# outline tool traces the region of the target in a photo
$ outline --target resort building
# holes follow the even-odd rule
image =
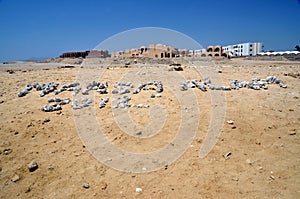
[[[112,52],[111,57],[114,58],[136,57],[158,58],[171,58],[178,57],[180,52],[173,47],[168,45],[158,44],[150,44],[149,47],[141,46],[140,48],[136,49],[126,49],[124,53],[124,51],[114,52]]]
[[[233,57],[242,56],[255,56],[262,52],[262,50],[263,46],[261,42],[251,42],[253,43],[247,42],[249,43],[244,43],[232,45],[225,46],[223,47],[223,51],[228,53],[230,57],[231,56]]]

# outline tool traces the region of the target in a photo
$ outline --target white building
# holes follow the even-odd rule
[[[206,51],[206,49],[197,49],[195,50],[194,51],[194,55],[197,56],[201,55],[201,53],[205,53]]]
[[[260,53],[262,52],[262,50],[263,46],[261,42],[254,42],[250,43],[250,42],[248,43],[244,43],[232,45],[230,45],[222,47],[223,48],[223,52],[228,52],[230,56],[255,56]]]

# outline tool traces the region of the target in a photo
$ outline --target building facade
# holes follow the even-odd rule
[[[260,42],[249,42],[247,43],[243,43],[231,45],[225,46],[223,47],[223,51],[228,53],[230,57],[231,56],[233,57],[244,56],[255,56],[262,52],[263,46],[264,45]]]
[[[109,57],[109,53],[108,50],[91,50],[88,54],[88,56],[86,57],[91,58],[105,58]]]
[[[150,44],[149,47],[141,46],[140,48],[136,49],[126,49],[125,51],[113,52],[112,51],[111,57],[114,58],[119,58],[138,57],[157,58],[171,58],[178,57],[180,52],[173,47],[168,45],[158,44]]]

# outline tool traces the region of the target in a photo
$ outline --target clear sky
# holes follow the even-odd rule
[[[104,40],[113,35],[133,28],[150,27],[161,27],[176,30],[189,36],[205,47],[209,45],[225,45],[246,42],[261,41],[264,45],[264,50],[294,50],[295,45],[300,45],[300,0],[215,0],[211,1],[207,0],[182,0],[178,1],[174,0],[85,0],[0,0],[0,61],[55,57],[66,51],[79,51],[92,49]]]

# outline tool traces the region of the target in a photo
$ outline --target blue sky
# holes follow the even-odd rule
[[[203,46],[220,44],[224,45],[252,41],[259,41],[263,42],[265,50],[294,50],[295,45],[300,45],[300,0],[253,0],[249,1],[237,0],[220,0],[208,1],[196,0],[192,1],[158,0],[115,0],[111,1],[81,0],[0,0],[0,61],[47,57],[56,57],[66,51],[78,51],[92,49],[104,40],[115,34],[131,29],[145,27],[159,27],[171,29],[185,34],[197,41]]]

